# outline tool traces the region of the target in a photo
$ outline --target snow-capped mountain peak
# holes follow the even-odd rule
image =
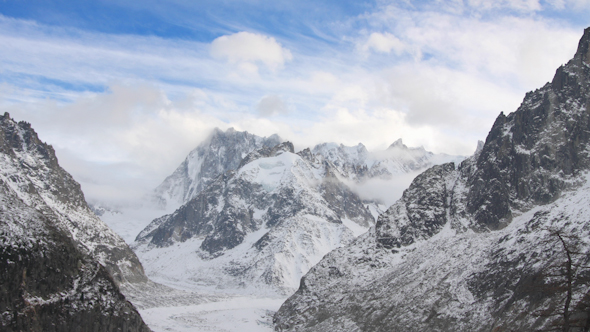
[[[291,292],[298,284],[299,278],[328,251],[347,243],[374,223],[374,219],[357,195],[335,177],[326,177],[330,165],[325,163],[313,163],[294,153],[292,144],[286,141],[271,148],[264,147],[247,155],[237,170],[227,172],[219,176],[204,190],[172,214],[157,219],[138,235],[135,246],[139,255],[143,258],[148,272],[158,280],[168,280],[178,278],[178,274],[190,273],[195,283],[216,283],[223,279],[223,287],[262,287],[270,291],[282,293]],[[190,259],[193,263],[184,262],[178,267],[177,262],[163,257],[162,252],[178,252],[179,245],[184,251],[191,249]]]
[[[269,137],[261,137],[245,132],[241,132],[231,128],[224,132],[216,127],[206,140],[188,154],[186,158],[174,172],[169,176],[154,190],[153,198],[162,208],[179,206],[197,195],[211,183],[218,175],[237,168],[244,157],[249,153],[263,147],[272,147],[280,143],[280,138],[276,134]]]

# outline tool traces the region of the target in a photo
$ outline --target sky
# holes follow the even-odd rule
[[[448,1],[270,0],[162,0],[128,1],[0,0],[0,112],[9,112],[14,119],[30,122],[42,140],[54,146],[61,165],[80,182],[88,200],[109,203],[133,201],[159,185],[214,128],[231,128],[266,137],[276,133],[300,149],[324,142],[335,142],[350,146],[362,143],[370,150],[384,149],[400,137],[407,146],[423,146],[431,152],[468,156],[474,152],[478,140],[484,140],[498,114],[516,111],[526,92],[539,88],[552,79],[556,69],[573,57],[584,28],[590,26],[590,0],[452,0]]]

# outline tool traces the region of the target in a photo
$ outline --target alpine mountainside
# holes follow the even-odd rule
[[[590,322],[588,312],[590,279],[587,270],[590,253],[590,182],[590,27],[584,31],[574,58],[557,70],[552,82],[526,95],[520,107],[509,115],[500,114],[489,133],[484,146],[457,167],[452,163],[432,167],[416,178],[400,199],[378,218],[376,226],[348,246],[329,253],[302,279],[298,290],[275,315],[276,331],[533,331],[540,330],[587,331]]]
[[[338,179],[330,163],[301,157],[306,153],[295,154],[293,146],[289,141],[271,147],[264,147],[245,156],[236,170],[221,174],[206,188],[173,213],[156,219],[141,232],[136,239],[135,250],[142,259],[149,275],[156,280],[164,280],[168,283],[179,281],[194,287],[201,285],[216,285],[220,287],[250,290],[259,294],[265,291],[287,295],[295,290],[302,276],[329,251],[348,243],[375,223],[373,216],[357,195]]]
[[[69,234],[81,251],[88,254],[105,266],[117,284],[129,282],[143,282],[148,280],[137,257],[124,241],[105,224],[89,209],[79,184],[59,164],[52,147],[42,142],[28,123],[22,121],[18,123],[11,119],[7,112],[0,119],[0,179],[18,195],[19,199],[32,208],[38,211],[55,224],[59,228]]]
[[[0,325],[3,331],[150,331],[136,310],[120,292],[117,284],[107,269],[96,260],[100,255],[103,262],[114,256],[125,259],[131,254],[120,248],[106,248],[113,243],[102,227],[91,233],[87,231],[96,218],[91,218],[78,185],[64,170],[59,167],[51,146],[42,143],[27,122],[16,123],[6,114],[0,118],[0,234]],[[120,281],[130,277],[139,278],[133,269],[133,261],[128,259],[124,271],[115,264],[124,262],[120,259],[108,265]],[[100,248],[97,240],[105,242]]]
[[[235,170],[243,158],[249,153],[263,147],[271,147],[281,143],[280,139],[276,134],[266,138],[261,137],[245,132],[237,131],[231,128],[224,132],[216,127],[206,140],[188,154],[186,158],[174,172],[163,181],[154,191],[153,196],[157,203],[164,208],[168,206],[178,206],[187,202],[203,190],[220,175],[230,170]]]
[[[434,165],[449,162],[458,162],[463,161],[464,157],[441,154],[435,154],[426,150],[422,147],[414,148],[410,148],[403,144],[402,139],[399,139],[393,143],[384,151],[375,151],[369,152],[361,142],[356,146],[348,147],[341,144],[331,143],[324,143],[316,145],[310,152],[317,158],[330,162],[342,178],[359,182],[374,178],[385,179],[390,179],[394,176],[423,170]]]
[[[160,207],[180,206],[193,198],[215,180],[217,176],[231,170],[237,169],[245,156],[251,152],[265,147],[270,148],[281,142],[279,136],[275,134],[267,138],[254,135],[247,132],[240,132],[231,128],[224,132],[216,128],[208,138],[190,153],[177,169],[160,184],[154,191],[153,197]],[[304,156],[312,161],[329,162],[340,179],[354,183],[359,183],[371,179],[390,179],[396,176],[423,170],[433,165],[453,161],[458,162],[464,159],[463,157],[432,153],[421,147],[417,148],[409,148],[399,139],[384,151],[368,151],[364,145],[360,143],[356,146],[350,147],[335,143],[325,143],[319,144],[312,148],[303,150]]]

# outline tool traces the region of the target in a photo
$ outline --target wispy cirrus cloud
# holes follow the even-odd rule
[[[124,26],[121,30],[76,22],[60,25],[54,20],[0,16],[0,111],[9,111],[16,118],[31,122],[43,139],[54,145],[65,168],[70,169],[91,197],[106,199],[125,191],[130,197],[157,185],[214,127],[243,129],[265,137],[277,132],[301,149],[327,140],[353,145],[363,142],[369,149],[383,149],[400,137],[410,146],[422,145],[430,151],[457,154],[472,154],[478,139],[484,139],[498,112],[513,112],[527,91],[549,82],[556,68],[572,56],[588,19],[589,1],[472,1],[441,1],[301,2],[298,7],[287,1],[279,1],[265,8],[256,2],[203,2],[203,9],[192,2],[119,2],[125,14],[142,12],[138,17],[156,17],[135,29],[122,18],[111,26]]]

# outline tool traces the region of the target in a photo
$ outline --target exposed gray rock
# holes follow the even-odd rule
[[[589,209],[590,131],[590,27],[584,33],[574,58],[558,69],[552,82],[526,96],[516,112],[498,116],[482,148],[455,169],[453,164],[435,166],[416,178],[400,200],[379,217],[376,227],[349,246],[331,252],[302,279],[300,288],[275,315],[276,331],[532,331],[546,327],[559,316],[538,314],[547,311],[554,314],[563,303],[564,293],[548,290],[544,271],[565,258],[548,229],[558,229],[564,233],[579,235],[580,253],[590,254],[590,245],[584,240],[590,236]],[[580,307],[589,294],[587,280],[575,283],[572,307]],[[587,320],[587,310],[582,308],[582,320]]]
[[[228,171],[237,169],[244,157],[251,152],[264,147],[272,148],[281,142],[279,135],[273,135],[267,138],[260,137],[246,132],[237,131],[231,128],[224,132],[216,127],[209,137],[189,154],[179,167],[154,190],[154,200],[163,207],[170,205],[180,206],[195,197],[220,175]]]
[[[50,166],[57,170],[58,166],[51,147],[40,143],[28,124],[20,123],[16,125],[6,114],[0,119],[2,134],[0,138],[3,162],[0,184],[0,330],[5,331],[112,331],[146,332],[150,331],[132,304],[126,301],[108,270],[88,255],[89,251],[78,243],[61,223],[62,216],[55,213],[47,205],[33,204],[41,198],[32,194],[47,194],[38,187],[47,186],[48,191],[61,198],[60,203],[66,205],[72,203],[81,208],[85,207],[79,188],[62,169],[58,170],[66,181],[56,183],[48,182],[33,182],[38,176],[23,182],[27,175],[17,172],[9,172],[7,160],[19,160],[25,147],[31,153],[36,152],[42,155]],[[37,160],[21,160],[28,167],[40,171],[44,165]],[[39,172],[47,176],[44,181],[54,181],[55,174]],[[31,191],[25,195],[20,191],[23,187]],[[25,139],[29,144],[20,144],[19,139]],[[48,201],[51,196],[44,196]]]
[[[131,282],[147,282],[142,265],[126,243],[105,224],[89,209],[79,184],[59,164],[52,147],[42,142],[28,122],[15,123],[6,112],[0,119],[0,177],[27,205],[41,213],[72,238],[81,251],[90,255],[108,269],[116,283]]]
[[[452,188],[447,188],[449,175],[456,171],[453,162],[442,165],[435,166],[416,177],[410,186],[404,193],[401,199],[379,217],[376,226],[376,234],[379,243],[387,248],[399,248],[413,243],[418,240],[427,239],[439,232],[447,224],[449,204],[448,198]]]

